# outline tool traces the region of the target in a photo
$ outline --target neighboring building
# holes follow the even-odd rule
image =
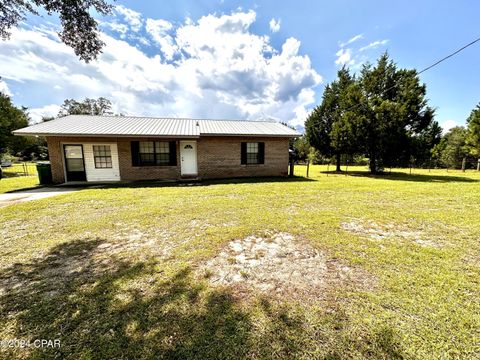
[[[101,116],[71,115],[14,131],[14,135],[31,136],[45,136],[47,140],[52,171],[53,182],[58,183],[77,181],[161,180],[173,180],[185,178],[220,178],[266,176],[286,176],[288,171],[289,149],[289,138],[300,136],[297,132],[277,122],[265,121],[209,120],[115,116]]]

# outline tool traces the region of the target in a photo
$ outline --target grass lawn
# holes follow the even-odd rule
[[[233,182],[213,182],[195,186],[171,186],[137,185],[85,190],[47,199],[17,204],[0,209],[2,221],[0,269],[0,339],[61,339],[60,349],[0,349],[0,358],[41,358],[98,359],[169,358],[228,359],[232,358],[419,359],[480,359],[480,173],[453,171],[407,171],[371,177],[361,168],[353,168],[350,176],[324,173],[326,167],[312,166],[309,178],[249,180]],[[240,258],[221,258],[227,249],[238,249],[253,237],[271,239],[264,244],[265,251],[273,247],[275,234],[283,234],[293,248],[317,254],[288,263],[288,255],[272,259],[272,266],[290,266],[300,272],[301,287],[283,278],[266,290],[257,286],[258,273],[245,271],[235,285],[224,284],[216,274],[221,266],[242,266]],[[272,267],[270,272],[272,277],[283,272]],[[301,267],[309,270],[303,281]],[[262,262],[263,253],[258,258],[245,260]],[[300,174],[306,170],[299,166],[295,170]]]
[[[11,166],[3,168],[3,177],[0,181],[0,193],[4,193],[25,188],[29,188],[34,187],[38,185],[38,179],[37,174],[36,167],[35,163],[27,163],[27,176],[24,176],[25,169],[23,164],[18,164],[16,163]]]

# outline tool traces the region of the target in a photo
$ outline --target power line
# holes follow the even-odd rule
[[[480,37],[463,46],[457,50],[441,59],[430,65],[418,72],[417,73],[418,75],[429,70],[434,67],[438,65],[444,61],[454,56],[469,47],[480,41]],[[357,103],[348,108],[346,111],[348,111],[362,104],[358,103]],[[394,85],[389,88],[388,88],[384,91],[387,92],[394,88],[397,85]]]
[[[418,74],[420,74],[436,66],[446,60],[450,58],[467,48],[480,41],[480,37],[476,39],[469,43],[452,53],[439,60],[433,64],[418,72]]]

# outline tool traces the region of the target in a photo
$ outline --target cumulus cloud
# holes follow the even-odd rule
[[[11,96],[12,96],[12,94],[6,82],[0,79],[0,92],[6,95]]]
[[[443,129],[443,134],[445,134],[451,129],[455,127],[460,126],[460,125],[457,121],[450,119],[445,121],[441,124],[441,125]]]
[[[48,95],[57,97],[55,101],[48,99],[45,106],[31,110],[33,116],[44,116],[47,110],[57,113],[51,104],[60,103],[66,98],[77,98],[106,96],[112,100],[115,112],[134,115],[259,119],[266,117],[289,122],[293,125],[303,124],[308,110],[314,105],[315,97],[314,89],[323,79],[312,67],[309,56],[300,54],[301,42],[294,38],[287,39],[279,50],[271,46],[268,36],[253,33],[249,27],[255,22],[256,14],[252,11],[238,11],[228,15],[206,15],[195,21],[188,19],[180,25],[174,25],[162,19],[146,19],[148,42],[152,42],[151,52],[146,53],[124,39],[102,33],[101,36],[106,45],[98,60],[87,64],[78,61],[72,50],[61,43],[54,31],[44,31],[37,29],[16,29],[9,40],[0,43],[0,68],[5,79],[44,88],[52,88],[52,83],[63,89]],[[11,63],[12,55],[17,60]]]
[[[280,29],[281,21],[280,19],[276,20],[275,18],[272,18],[269,23],[270,30],[274,33],[279,31]]]
[[[137,12],[122,5],[117,5],[115,8],[115,12],[123,17],[126,23],[129,24],[131,30],[137,32],[141,29],[142,23],[142,18],[141,13]]]
[[[343,66],[344,65],[345,65],[349,66],[354,64],[355,62],[356,61],[352,59],[352,50],[349,48],[342,48],[336,53],[337,59],[335,60],[335,64]]]
[[[30,117],[32,123],[36,123],[41,122],[42,118],[45,117],[53,117],[57,116],[57,115],[60,110],[60,106],[56,104],[49,104],[51,105],[46,105],[42,107],[29,109],[27,110]]]
[[[162,52],[167,60],[171,60],[178,49],[174,42],[173,37],[168,33],[173,27],[172,23],[168,21],[161,19],[156,20],[148,18],[146,22],[146,31],[159,46]]]
[[[383,39],[385,40],[379,40],[372,42],[365,46],[360,48],[359,51],[363,51],[367,50],[374,49],[380,46],[386,45],[389,41],[388,39]]]

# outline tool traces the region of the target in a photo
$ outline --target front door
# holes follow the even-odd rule
[[[82,145],[64,145],[65,166],[66,172],[66,181],[86,181],[86,175],[83,154],[83,149]]]
[[[181,175],[197,175],[197,156],[196,145],[197,145],[196,141],[180,141],[180,146],[181,168]]]

